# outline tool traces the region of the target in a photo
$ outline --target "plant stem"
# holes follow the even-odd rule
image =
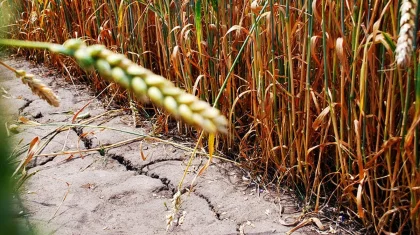
[[[22,47],[36,49],[49,49],[54,46],[62,46],[59,44],[57,44],[45,42],[24,41],[20,40],[8,39],[0,39],[0,45],[18,47]]]

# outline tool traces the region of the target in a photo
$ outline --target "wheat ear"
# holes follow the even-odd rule
[[[152,102],[162,107],[175,117],[180,118],[187,123],[200,128],[209,133],[214,133],[219,132],[226,133],[227,119],[221,114],[219,110],[211,106],[206,102],[200,100],[196,97],[175,86],[173,83],[161,76],[155,74],[149,70],[138,65],[127,58],[124,55],[115,53],[107,49],[102,45],[97,45],[87,46],[83,41],[76,39],[70,39],[62,45],[55,45],[50,47],[51,51],[69,55],[75,57],[78,63],[82,68],[87,69],[96,68],[101,76],[120,85],[121,86],[132,91],[138,97],[148,96]]]
[[[413,51],[414,29],[414,21],[416,10],[417,4],[417,0],[403,0],[400,9],[401,14],[400,23],[400,29],[396,49],[396,58],[397,64],[401,67],[405,67],[410,64],[411,56]]]
[[[32,74],[28,74],[23,70],[16,70],[15,75],[19,78],[21,78],[22,82],[30,87],[33,93],[37,95],[42,99],[43,99],[53,106],[58,107],[60,103],[58,97],[49,87],[44,84],[38,79],[34,78],[35,76]]]
[[[53,106],[58,107],[60,103],[58,97],[49,87],[44,84],[38,79],[34,78],[35,76],[32,74],[27,74],[26,71],[22,70],[17,70],[1,61],[0,60],[0,65],[2,65],[6,68],[15,73],[16,77],[21,78],[21,79],[24,84],[28,85],[34,94],[38,95],[41,99],[46,100],[49,104]]]

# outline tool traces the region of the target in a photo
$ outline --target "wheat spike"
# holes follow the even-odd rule
[[[413,50],[414,28],[414,21],[417,3],[417,0],[403,0],[400,10],[401,14],[400,23],[400,30],[396,50],[396,60],[398,65],[403,68],[409,65],[411,57]]]
[[[15,71],[16,77],[21,78],[22,82],[30,87],[33,93],[37,95],[42,99],[46,101],[51,105],[57,107],[60,105],[59,99],[51,89],[40,81],[39,79],[34,78],[34,74],[28,74],[23,70],[17,70]]]
[[[218,109],[211,106],[206,102],[200,100],[196,97],[175,86],[173,83],[161,76],[155,74],[149,70],[142,67],[133,62],[121,54],[114,53],[101,45],[86,46],[83,41],[76,39],[70,39],[62,45],[51,47],[52,51],[74,56],[80,66],[86,69],[94,68],[98,70],[102,77],[111,81],[115,82],[125,88],[133,91],[136,96],[140,98],[148,96],[152,102],[162,107],[172,115],[183,120],[187,123],[201,128],[209,133],[221,132],[225,133],[228,122]]]

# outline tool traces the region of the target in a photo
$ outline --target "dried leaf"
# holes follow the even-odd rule
[[[67,161],[71,160],[74,156],[72,153],[70,156],[65,159],[65,161]]]
[[[214,143],[215,135],[213,134],[209,134],[208,144],[209,152],[209,158],[205,165],[200,169],[198,173],[194,178],[192,181],[191,186],[191,187],[193,186],[196,179],[205,172],[205,171],[209,166],[211,163],[213,157],[214,149]]]
[[[75,123],[76,120],[82,111],[91,103],[96,99],[91,99],[88,103],[83,106],[80,110],[75,113],[72,119],[72,123]]]
[[[312,128],[315,130],[317,130],[323,121],[325,117],[329,112],[330,110],[330,106],[329,106],[325,108],[318,116],[315,120],[312,125]]]
[[[314,224],[315,222],[315,224],[319,229],[324,231],[325,229],[326,231],[326,228],[318,218],[312,217],[311,219]]]
[[[287,232],[286,231],[286,235],[290,235],[291,234],[300,228],[301,228],[311,223],[312,222],[311,219],[305,219],[293,228]]]
[[[26,165],[30,162],[33,157],[38,149],[39,141],[40,143],[40,139],[39,137],[35,137],[30,143],[29,146],[28,151],[25,158],[23,159],[15,171],[12,175],[13,178],[22,168],[23,175],[27,174],[26,173],[25,169]]]
[[[285,226],[290,226],[288,227],[293,226],[297,226],[295,225],[299,224],[299,220],[296,220],[292,222],[289,222],[289,223],[282,219],[279,219],[280,224],[284,225]]]
[[[20,122],[24,123],[24,124],[37,126],[41,125],[40,123],[33,121],[30,120],[25,117],[21,116],[18,118]]]
[[[364,218],[364,212],[362,204],[362,200],[363,184],[363,180],[361,180],[360,184],[358,186],[357,195],[356,200],[357,198],[357,202],[358,214],[359,218]]]
[[[313,217],[304,220],[297,225],[286,233],[287,234],[291,234],[300,228],[301,228],[311,223],[315,223],[315,224],[319,229],[323,231],[327,229],[318,218]]]
[[[146,157],[144,154],[142,145],[143,143],[143,141],[141,141],[139,147],[140,151],[140,155],[143,161],[146,161],[147,158]]]

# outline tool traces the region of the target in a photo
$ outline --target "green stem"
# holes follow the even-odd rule
[[[43,42],[27,41],[18,40],[8,39],[0,39],[0,45],[17,47],[21,47],[37,49],[48,49],[48,50],[52,47],[57,46],[61,46],[60,44],[56,44],[47,42]]]

